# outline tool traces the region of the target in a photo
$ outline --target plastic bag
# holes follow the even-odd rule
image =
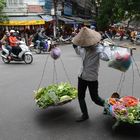
[[[112,46],[111,53],[111,57],[109,61],[108,66],[119,70],[125,72],[128,70],[132,62],[131,57],[130,50],[127,48],[118,47],[114,46],[113,48]]]

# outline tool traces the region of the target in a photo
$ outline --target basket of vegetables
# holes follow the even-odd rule
[[[47,87],[40,88],[36,91],[35,92],[35,98],[34,98],[36,103],[39,107],[44,109],[51,106],[56,106],[65,104],[71,101],[77,97],[77,89],[74,87],[69,83],[61,83],[57,84],[54,84],[50,85]]]
[[[108,114],[112,115],[117,121],[121,122],[125,122],[131,124],[136,124],[140,123],[140,103],[139,99],[135,98],[137,97],[131,96],[123,96],[125,97],[118,98],[110,97],[107,101],[105,106],[105,110],[106,110]]]

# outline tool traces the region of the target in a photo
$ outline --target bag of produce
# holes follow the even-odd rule
[[[57,47],[53,48],[52,47],[51,54],[50,52],[51,57],[55,60],[59,58],[61,54],[61,49]]]
[[[131,57],[130,50],[126,48],[118,47],[114,46],[113,48],[112,46],[111,53],[111,58],[108,64],[108,66],[119,70],[125,72],[128,70],[132,62]]]

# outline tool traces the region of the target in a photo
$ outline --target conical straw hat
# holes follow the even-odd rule
[[[92,30],[86,27],[83,27],[77,35],[73,38],[72,43],[78,46],[87,47],[87,46],[91,46],[97,44],[101,39],[101,37],[100,33],[99,33],[94,30]]]

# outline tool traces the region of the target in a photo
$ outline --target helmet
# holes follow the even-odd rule
[[[10,30],[10,33],[14,33],[16,31],[14,30]]]

